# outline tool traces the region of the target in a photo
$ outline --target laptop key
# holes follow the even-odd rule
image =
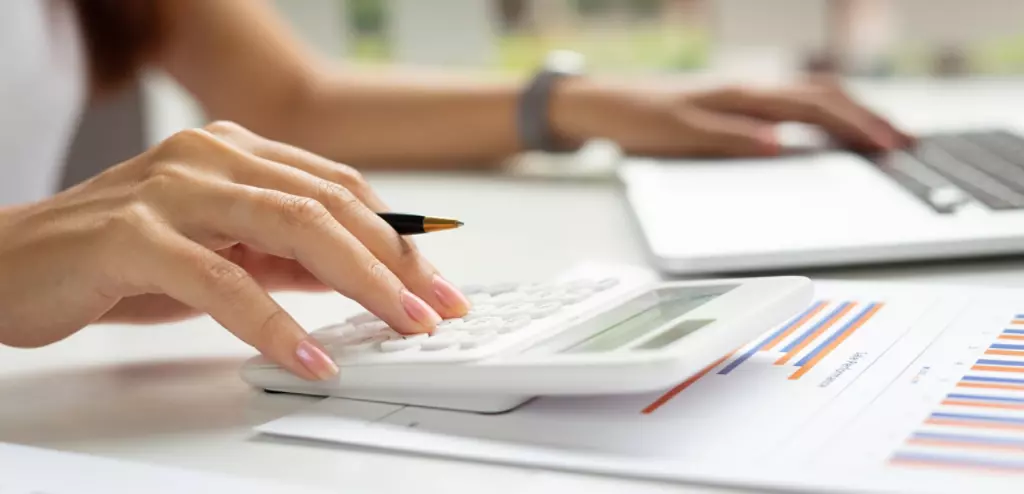
[[[941,214],[950,214],[956,212],[970,200],[969,196],[943,177],[932,170],[908,153],[902,150],[877,155],[870,157],[880,170],[920,200]]]
[[[988,174],[976,168],[970,163],[962,161],[955,156],[925,138],[919,142],[913,151],[913,155],[922,163],[947,179],[960,189],[966,192],[992,209],[1000,210],[1020,208],[1024,206],[1024,195],[1008,187]]]
[[[962,137],[966,140],[986,149],[991,152],[999,156],[1007,162],[1011,163],[1024,170],[1024,140],[1018,136],[1002,131],[995,132],[985,132],[965,133]]]
[[[959,136],[950,136],[930,141],[935,145],[941,148],[960,161],[966,163],[987,174],[1009,188],[1024,195],[1024,169],[1016,164],[1007,160],[990,147],[980,145],[973,141]]]

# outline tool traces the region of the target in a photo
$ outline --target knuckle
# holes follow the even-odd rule
[[[352,192],[345,187],[336,183],[325,180],[319,180],[317,184],[317,196],[320,200],[328,209],[341,213],[349,213],[357,211],[362,208],[362,203]]]
[[[205,130],[216,135],[230,136],[248,133],[246,128],[241,125],[229,120],[216,120],[204,126]]]
[[[278,200],[278,208],[285,222],[290,225],[300,227],[318,226],[322,225],[331,218],[329,210],[321,203],[311,198],[286,194],[281,196]]]
[[[354,168],[348,165],[338,164],[335,169],[336,181],[342,184],[346,187],[352,190],[360,190],[368,188],[368,184],[363,174]]]
[[[162,160],[154,163],[147,167],[144,177],[141,183],[144,187],[155,187],[160,188],[167,187],[171,187],[176,183],[184,181],[190,176],[186,165],[178,161],[170,161]]]
[[[274,348],[284,332],[282,329],[286,323],[289,316],[282,308],[276,307],[272,312],[265,317],[259,327],[250,335],[248,343],[258,348]]]
[[[391,286],[395,285],[396,279],[394,275],[386,265],[378,259],[374,258],[367,264],[366,273],[372,284],[371,286],[377,286],[384,285]]]
[[[205,129],[191,128],[178,131],[163,141],[160,146],[160,150],[173,154],[187,152],[207,146],[217,139]]]
[[[146,204],[136,201],[132,201],[120,208],[114,213],[107,217],[106,226],[110,236],[114,239],[124,239],[129,236],[136,237],[140,236],[144,239],[148,239],[155,235],[154,228],[159,221],[155,214]]]
[[[810,96],[798,99],[793,103],[797,106],[797,111],[807,119],[814,120],[820,119],[828,114],[828,104],[823,98],[816,96]]]
[[[206,283],[224,298],[231,300],[237,299],[245,292],[250,280],[249,274],[242,268],[230,262],[218,258],[217,260],[210,261],[202,259],[197,262]]]

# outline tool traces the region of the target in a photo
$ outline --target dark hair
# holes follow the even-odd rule
[[[151,61],[161,47],[169,29],[168,9],[170,4],[177,0],[74,0],[74,5],[79,19],[88,56],[91,84],[94,90],[102,92],[115,89],[134,79],[141,67]]]

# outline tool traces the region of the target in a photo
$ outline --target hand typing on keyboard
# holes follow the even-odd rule
[[[386,208],[354,170],[282,143],[266,140],[233,124],[219,123],[179,133],[142,155],[114,167],[90,181],[41,202],[0,211],[0,343],[22,347],[43,346],[64,338],[97,320],[152,322],[206,313],[278,365],[305,379],[327,379],[337,374],[337,366],[324,351],[266,292],[275,289],[332,289],[349,296],[380,317],[380,323],[398,334],[429,333],[442,319],[466,316],[470,301],[440,275],[412,244],[398,236],[374,211]]]
[[[818,126],[837,141],[854,149],[869,151],[889,150],[906,147],[913,142],[913,138],[854,100],[836,84],[822,81],[772,88],[736,87],[718,88],[705,91],[687,91],[668,84],[654,88],[604,84],[597,80],[581,78],[563,81],[553,101],[552,124],[556,134],[577,145],[596,135],[613,141],[627,153],[658,156],[744,157],[774,155],[780,153],[780,144],[774,129],[775,123],[798,122]]]

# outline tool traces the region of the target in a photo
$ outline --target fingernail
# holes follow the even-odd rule
[[[338,374],[339,370],[337,366],[334,362],[319,346],[307,339],[302,341],[298,346],[296,352],[297,357],[310,372],[318,378],[322,380],[330,379]]]
[[[403,290],[401,295],[402,303],[408,315],[414,320],[429,328],[433,328],[443,319],[427,303],[417,296],[407,290]]]
[[[461,311],[468,310],[470,306],[470,302],[455,286],[439,275],[434,274],[433,283],[434,292],[439,301],[446,307],[455,311]]]
[[[774,127],[765,127],[759,132],[757,137],[766,155],[778,155],[780,152],[780,146]]]

